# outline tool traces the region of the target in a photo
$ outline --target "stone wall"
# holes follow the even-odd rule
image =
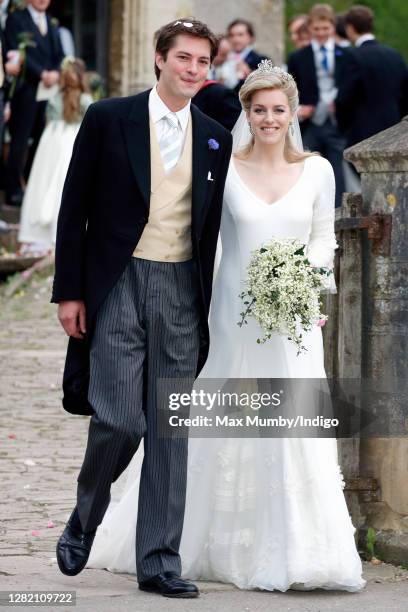
[[[284,34],[284,0],[240,0],[219,2],[218,0],[139,0],[111,0],[111,18],[108,89],[110,95],[126,95],[138,92],[152,85],[155,81],[153,66],[153,33],[164,24],[180,17],[193,16],[204,21],[217,33],[223,32],[230,21],[238,17],[246,18],[254,24],[257,34],[256,48],[272,58],[277,63],[283,62]]]
[[[363,407],[374,424],[375,435],[362,436],[359,447],[359,479],[374,479],[380,488],[375,496],[367,496],[361,507],[366,526],[376,529],[378,549],[385,560],[399,563],[408,561],[408,491],[407,487],[408,461],[407,415],[408,295],[407,285],[408,261],[408,116],[398,124],[356,145],[345,152],[345,158],[352,162],[361,175],[362,199],[355,220],[363,230],[352,230],[356,235],[354,239],[361,242],[361,255],[351,262],[361,270],[361,326],[349,332],[355,334],[355,341],[348,346],[361,344],[361,379],[376,382],[378,392],[367,398]]]

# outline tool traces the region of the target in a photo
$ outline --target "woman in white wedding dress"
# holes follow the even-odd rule
[[[324,588],[357,591],[364,587],[361,562],[355,546],[353,527],[344,498],[342,477],[338,463],[336,440],[331,438],[190,438],[185,519],[180,551],[184,578],[230,582],[243,589],[279,590]],[[234,150],[240,150],[231,160],[225,191],[221,227],[222,255],[214,285],[210,319],[210,353],[200,378],[325,378],[321,329],[317,327],[303,336],[307,352],[297,355],[297,348],[285,336],[276,334],[265,344],[256,343],[263,332],[254,320],[242,327],[237,326],[242,308],[241,293],[251,252],[269,239],[297,238],[307,245],[308,258],[314,266],[331,267],[336,246],[334,231],[334,202],[335,188],[332,168],[324,158],[298,150],[292,134],[298,100],[296,84],[291,76],[267,62],[248,77],[239,94],[244,111],[234,133]],[[137,455],[128,467],[125,491],[117,504],[114,499],[97,532],[88,566],[135,574],[135,530],[137,515],[138,480],[141,460]]]

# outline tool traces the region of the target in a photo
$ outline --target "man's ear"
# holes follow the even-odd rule
[[[161,54],[156,52],[155,55],[155,63],[157,67],[161,70],[162,70],[165,60],[163,58]]]

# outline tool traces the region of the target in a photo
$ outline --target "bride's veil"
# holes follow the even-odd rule
[[[244,110],[242,110],[239,117],[232,130],[233,143],[232,150],[232,155],[244,148],[251,142],[252,136],[250,131],[246,114]],[[289,137],[298,151],[303,152],[303,143],[298,118],[295,112],[289,128]],[[218,239],[213,274],[213,287],[215,282],[221,258],[222,250],[222,245],[219,233]]]
[[[252,138],[246,114],[243,109],[232,131],[233,143],[232,154],[244,148],[250,143]],[[300,152],[304,152],[302,138],[298,118],[295,112],[288,133],[294,147]]]

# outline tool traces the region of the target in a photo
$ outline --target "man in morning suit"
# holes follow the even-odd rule
[[[228,38],[230,42],[232,50],[232,55],[236,62],[237,77],[237,81],[234,88],[238,92],[247,76],[253,71],[257,69],[259,63],[264,59],[268,59],[266,55],[261,55],[254,49],[255,35],[255,31],[251,22],[243,19],[237,19],[230,23],[227,29]]]
[[[144,438],[144,457],[141,475],[136,538],[136,569],[140,589],[172,597],[196,597],[199,589],[190,582],[181,580],[180,543],[184,513],[187,464],[187,439],[157,436],[157,379],[193,379],[205,361],[208,351],[208,315],[211,296],[213,268],[221,215],[223,192],[232,146],[231,134],[189,102],[205,80],[219,42],[204,23],[183,19],[162,27],[157,37],[154,69],[159,82],[153,89],[131,97],[101,101],[91,105],[80,128],[66,180],[58,222],[55,272],[52,301],[59,303],[58,317],[70,338],[64,376],[64,407],[71,412],[92,414],[85,457],[78,479],[77,504],[57,545],[57,561],[63,574],[77,575],[86,565],[96,530],[109,504],[111,483],[120,476]]]
[[[24,169],[24,163],[29,137],[33,136],[32,158],[45,125],[45,113],[46,101],[37,102],[36,97],[38,86],[41,81],[45,87],[50,87],[57,83],[59,78],[59,68],[63,58],[63,53],[57,28],[52,23],[50,18],[46,13],[51,0],[29,0],[27,9],[15,11],[7,17],[5,32],[6,51],[18,49],[20,34],[29,33],[35,46],[27,48],[27,54],[25,68],[20,73],[19,81],[11,102],[11,118],[9,124],[11,139],[9,155],[6,170],[6,201],[8,205],[20,206],[23,198],[21,179]]]
[[[345,146],[345,139],[339,130],[334,112],[334,100],[337,94],[339,75],[344,54],[344,50],[335,43],[335,15],[333,10],[328,4],[318,4],[313,6],[309,13],[309,27],[312,40],[309,45],[292,53],[288,60],[288,72],[292,74],[296,81],[299,92],[300,104],[298,114],[302,132],[303,143],[306,149],[319,152],[330,161],[334,171],[336,183],[336,206],[340,206],[342,194],[344,192],[343,153]]]
[[[369,7],[356,5],[346,13],[345,18],[347,36],[356,46],[346,50],[339,91],[336,100],[336,111],[339,123],[346,133],[348,146],[355,144],[399,122],[402,117],[408,113],[408,71],[407,66],[401,55],[395,50],[378,42],[373,33],[374,14]]]

